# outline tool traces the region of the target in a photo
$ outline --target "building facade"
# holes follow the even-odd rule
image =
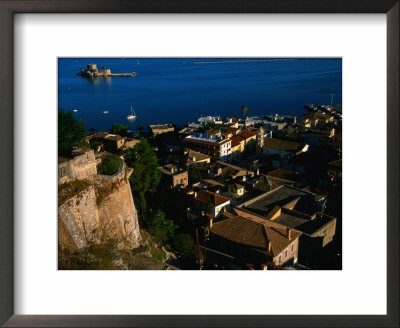
[[[178,169],[177,167],[171,164],[169,164],[162,167],[159,167],[160,172],[162,173],[162,177],[164,181],[165,185],[166,185],[170,188],[183,188],[187,187],[188,183],[188,172],[185,170]]]
[[[192,135],[185,138],[185,144],[187,148],[203,153],[221,161],[226,162],[230,162],[232,158],[231,140],[226,138],[221,135],[198,134],[196,135]]]

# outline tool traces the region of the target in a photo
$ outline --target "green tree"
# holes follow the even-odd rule
[[[58,114],[58,154],[60,155],[67,156],[71,155],[71,150],[75,147],[79,147],[87,144],[82,140],[87,134],[83,121],[80,119],[79,121],[74,118],[71,111],[65,113],[63,109],[59,109]]]
[[[222,128],[222,125],[211,121],[208,121],[206,124],[198,129],[199,132],[203,132],[209,130],[219,130],[219,132]]]
[[[118,172],[121,161],[119,157],[118,156],[114,154],[109,154],[111,155],[107,155],[102,161],[101,166],[101,174],[109,175],[113,175],[117,173]]]
[[[177,227],[175,226],[173,221],[171,220],[166,219],[166,215],[163,211],[159,210],[153,215],[151,215],[149,224],[148,225],[148,232],[154,236],[157,239],[164,242],[170,240],[174,235],[175,231]]]
[[[91,140],[89,146],[92,149],[96,151],[97,151],[98,147],[104,144],[100,141],[96,140]]]
[[[193,258],[194,256],[194,242],[190,235],[185,233],[179,233],[175,236],[174,241],[174,243],[173,243],[175,251],[180,255],[185,258]]]
[[[155,153],[147,140],[141,138],[141,141],[132,148],[127,150],[124,155],[125,161],[129,167],[133,168],[133,172],[130,177],[130,181],[131,187],[135,200],[138,199],[137,203],[141,217],[143,218],[146,211],[146,203],[144,195],[149,191],[155,191],[155,190],[159,183],[161,178],[161,173],[158,168],[157,158]]]
[[[129,127],[122,124],[113,124],[110,128],[109,132],[112,134],[117,134],[123,136],[127,136],[127,132]]]

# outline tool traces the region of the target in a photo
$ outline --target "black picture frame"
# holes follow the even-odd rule
[[[0,323],[6,327],[142,327],[159,326],[196,327],[200,326],[215,327],[227,326],[232,327],[338,327],[399,327],[399,204],[399,31],[399,0],[274,0],[270,1],[254,0],[203,0],[199,1],[177,0],[94,0],[90,1],[54,0],[23,1],[17,0],[0,0],[0,61],[3,70],[0,76],[0,148],[2,153],[0,159]],[[378,315],[362,316],[354,315],[278,316],[274,315],[262,316],[227,316],[223,315],[203,316],[174,315],[170,316],[125,316],[49,315],[14,315],[13,281],[13,209],[14,205],[13,186],[14,167],[13,158],[14,151],[13,142],[13,18],[15,13],[123,13],[133,13],[385,13],[387,18],[387,315]]]

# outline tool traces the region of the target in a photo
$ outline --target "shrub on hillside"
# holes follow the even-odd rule
[[[195,257],[194,248],[194,242],[190,235],[189,235],[185,233],[178,233],[175,237],[173,242],[175,250],[179,255],[184,257],[185,258],[193,258]]]
[[[159,241],[165,242],[172,238],[177,227],[175,226],[173,221],[166,219],[166,214],[159,209],[155,214],[150,213],[149,217],[148,228],[148,232]]]
[[[117,173],[119,169],[121,159],[120,161],[120,158],[118,156],[114,154],[109,154],[111,155],[107,155],[102,161],[101,166],[101,174],[108,175],[113,175]]]

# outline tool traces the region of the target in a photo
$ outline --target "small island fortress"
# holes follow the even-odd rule
[[[78,75],[89,78],[104,77],[133,77],[137,75],[137,73],[136,72],[126,73],[113,73],[112,74],[111,69],[103,67],[99,69],[96,64],[88,64],[86,69],[82,67],[81,71],[76,74]]]

